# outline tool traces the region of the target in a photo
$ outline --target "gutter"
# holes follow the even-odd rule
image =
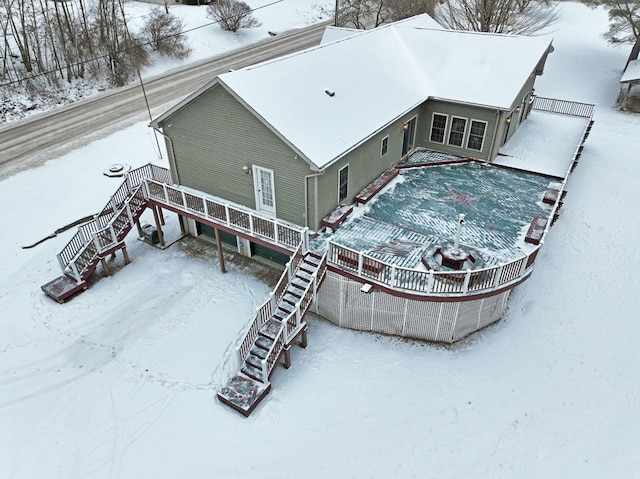
[[[499,153],[500,147],[496,147],[496,140],[500,122],[501,114],[501,110],[496,109],[496,118],[494,132],[492,140],[492,151],[490,152],[490,156],[487,163],[492,163],[495,158]],[[495,156],[494,154],[495,151]]]
[[[158,128],[151,122],[148,126],[152,128],[156,132],[163,136],[169,145],[168,159],[170,168],[172,180],[177,184],[179,184],[178,177],[178,173],[177,166],[175,162],[175,153],[173,143],[171,138]],[[160,154],[161,157],[161,151]]]

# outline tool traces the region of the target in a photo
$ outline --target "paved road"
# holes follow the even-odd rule
[[[62,146],[87,135],[146,111],[146,106],[140,85],[137,83],[83,100],[61,108],[14,123],[0,129],[0,167],[9,166],[20,171],[20,162],[25,162],[35,155],[42,157],[49,150]],[[246,47],[205,60],[193,63],[179,69],[145,80],[145,89],[151,109],[180,99],[218,74],[306,48],[318,44],[325,27],[331,22],[324,22],[301,29],[285,33]]]

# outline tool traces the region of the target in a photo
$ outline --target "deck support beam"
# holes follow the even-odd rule
[[[130,263],[130,259],[127,250],[126,246],[127,245],[123,246],[122,250],[125,264],[129,264]]]
[[[302,348],[306,348],[308,343],[307,342],[307,329],[304,329],[301,335],[301,340],[300,345]]]
[[[291,353],[290,349],[285,349],[284,352],[284,366],[287,370],[288,369],[291,367]]]
[[[214,231],[215,235],[217,250],[219,259],[220,269],[222,273],[226,273],[226,269],[225,267],[223,251],[221,238],[219,229],[214,227]]]
[[[138,233],[138,237],[141,238],[143,237],[143,233],[142,228],[138,217],[134,221]]]
[[[110,276],[111,274],[110,268],[109,268],[107,263],[104,258],[100,258],[101,263],[104,271],[107,276]]]
[[[178,218],[180,227],[181,234],[183,234],[183,235],[187,233],[185,217],[181,216],[183,215],[178,214]]]
[[[161,221],[162,209],[157,206],[152,206],[152,210],[157,231],[159,240],[161,247],[165,246],[164,236],[162,231],[162,227],[163,221]]]

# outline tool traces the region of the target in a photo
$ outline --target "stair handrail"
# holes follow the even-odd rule
[[[269,378],[276,365],[281,353],[286,346],[285,333],[285,329],[283,326],[274,339],[272,344],[267,354],[264,359],[260,360],[262,375],[265,384],[269,382]]]
[[[251,348],[258,335],[260,329],[272,315],[283,296],[288,286],[291,282],[300,263],[304,257],[305,242],[304,238],[298,245],[291,257],[290,261],[286,264],[278,282],[270,294],[268,299],[258,308],[253,319],[246,328],[245,332],[242,336],[236,349],[236,356],[239,369],[248,356]]]
[[[327,253],[325,252],[312,276],[312,281],[306,286],[302,295],[295,305],[295,311],[282,320],[285,326],[286,338],[285,343],[288,347],[298,334],[306,325],[304,318],[310,307],[316,300],[318,287],[322,280],[326,271],[326,261]]]
[[[286,266],[278,282],[270,294],[268,299],[259,307],[257,308],[256,313],[253,319],[246,328],[246,332],[242,336],[241,340],[236,348],[236,354],[238,362],[238,367],[240,367],[248,356],[251,348],[258,335],[260,329],[272,315],[286,288],[289,283],[289,267]]]
[[[125,228],[118,229],[117,234],[114,224],[120,216],[125,215],[127,218],[126,224],[130,223],[130,219],[127,210],[131,201],[142,191],[142,185],[138,185],[134,189],[132,193],[124,202],[117,214],[113,215],[106,226],[93,232],[88,240],[77,252],[67,265],[63,269],[63,273],[68,266],[71,270],[71,274],[78,282],[82,281],[82,275],[86,268],[78,269],[76,263],[81,256],[83,252],[93,244],[96,248],[96,253],[91,257],[94,258],[104,252],[116,246],[121,240],[118,239],[119,235]]]
[[[170,171],[166,168],[149,163],[125,173],[123,181],[100,212],[94,215],[93,219],[78,226],[78,230],[57,256],[58,261],[64,274],[69,267],[73,278],[81,282],[81,277],[77,277],[75,268],[71,267],[71,262],[80,256],[94,240],[96,234],[108,227],[110,222],[118,215],[125,206],[125,201],[128,205],[131,199],[135,196],[146,178],[151,178],[157,181],[170,182]]]

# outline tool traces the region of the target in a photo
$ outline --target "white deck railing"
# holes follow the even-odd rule
[[[592,118],[595,109],[595,105],[591,104],[570,101],[543,97],[534,96],[532,109],[542,111],[586,118]]]
[[[493,291],[515,283],[527,277],[531,272],[538,250],[542,243],[531,252],[517,259],[500,265],[476,270],[454,271],[425,271],[402,267],[377,259],[365,253],[354,250],[330,240],[327,257],[329,264],[339,269],[344,270],[369,282],[420,296],[438,296],[436,297],[474,295]]]
[[[132,211],[131,200],[136,199],[144,203],[146,199],[141,185],[143,179],[150,178],[160,181],[170,181],[169,170],[152,164],[148,164],[133,170],[127,173],[123,182],[101,211],[90,221],[79,226],[76,233],[57,256],[62,271],[80,282],[87,268],[103,253],[112,249],[117,246],[123,229],[131,227],[138,211]]]
[[[308,245],[308,228],[304,228],[283,222],[277,219],[261,215],[250,209],[229,202],[225,200],[177,186],[173,186],[151,179],[145,179],[146,191],[148,198],[161,205],[190,214],[214,224],[227,227],[252,237],[261,239],[293,252],[302,241],[306,249]]]
[[[288,346],[299,333],[304,325],[304,317],[311,305],[317,298],[318,289],[326,272],[327,260],[326,253],[321,259],[317,268],[300,299],[296,304],[293,311],[282,320],[283,328],[266,357],[261,363],[263,370],[264,378],[268,378],[275,364],[274,355],[277,359],[283,347]],[[302,242],[287,264],[278,282],[267,301],[258,308],[255,316],[248,326],[236,350],[238,365],[239,369],[248,356],[251,348],[259,334],[260,329],[274,313],[288,286],[294,277],[298,266],[306,251],[302,249]],[[279,341],[280,334],[282,335],[282,345]]]

